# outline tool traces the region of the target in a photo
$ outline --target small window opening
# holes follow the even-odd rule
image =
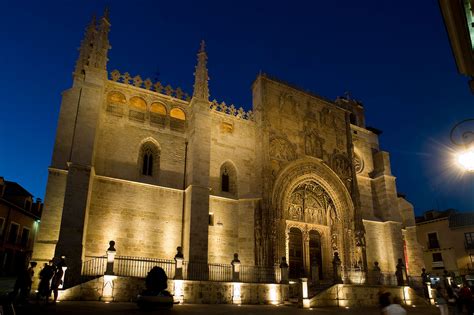
[[[224,168],[224,169],[221,180],[221,190],[224,192],[229,192],[229,177],[228,173],[227,168]]]
[[[148,176],[152,176],[153,174],[153,154],[149,153],[145,153],[143,157],[143,163],[142,170],[142,174]]]

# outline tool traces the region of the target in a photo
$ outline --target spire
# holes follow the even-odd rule
[[[108,50],[110,49],[110,45],[108,39],[108,34],[110,30],[111,25],[109,21],[109,10],[107,6],[98,26],[96,40],[95,38],[94,48],[89,59],[89,65],[99,69],[106,70]]]
[[[109,14],[108,8],[106,8],[103,17],[97,22],[94,14],[86,29],[83,40],[81,42],[79,57],[76,64],[74,75],[84,75],[86,67],[97,68],[97,69],[106,70],[107,58],[108,51],[110,47],[108,39],[108,34],[110,29]]]
[[[197,55],[198,62],[194,73],[195,79],[193,97],[200,100],[209,101],[209,96],[208,79],[209,81],[207,66],[207,55],[205,49],[205,42],[201,41],[200,49]]]
[[[84,71],[84,66],[88,66],[89,59],[94,43],[96,35],[96,19],[95,14],[92,17],[90,22],[86,28],[85,32],[84,37],[81,42],[81,46],[79,48],[79,56],[76,62],[75,73],[77,75],[81,75]]]

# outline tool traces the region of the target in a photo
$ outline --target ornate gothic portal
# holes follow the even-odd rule
[[[284,256],[288,258],[290,277],[294,279],[305,276],[313,280],[322,279],[332,274],[332,261],[334,253],[338,252],[342,262],[343,268],[351,268],[356,260],[354,229],[354,207],[349,193],[345,185],[340,179],[328,166],[313,158],[309,158],[291,162],[280,174],[275,182],[273,193],[273,201],[277,221],[275,249],[275,259]]]
[[[288,240],[287,245],[291,278],[298,278],[306,275],[315,280],[322,278],[323,270],[327,268],[327,262],[323,268],[322,241],[328,243],[330,239],[322,237],[322,235],[328,235],[329,226],[335,226],[339,219],[332,199],[322,186],[313,180],[307,180],[296,186],[290,195],[286,209],[285,217],[287,220],[287,226],[291,226],[288,233]],[[330,255],[327,252],[325,256]]]

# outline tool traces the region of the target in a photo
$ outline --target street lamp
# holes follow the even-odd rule
[[[456,159],[459,166],[464,170],[470,172],[474,172],[474,118],[470,118],[462,121],[456,124],[452,129],[450,133],[450,141],[459,149],[456,153]],[[467,131],[465,126],[469,126],[469,122],[473,124]]]

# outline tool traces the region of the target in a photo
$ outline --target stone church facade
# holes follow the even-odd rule
[[[422,265],[421,246],[417,243],[413,206],[397,194],[395,179],[391,172],[388,152],[380,150],[377,130],[366,128],[363,105],[347,96],[331,101],[260,73],[252,84],[253,106],[250,112],[209,99],[207,56],[204,45],[199,49],[192,97],[177,89],[117,71],[107,73],[109,20],[107,14],[98,21],[92,21],[86,30],[73,76],[73,86],[63,93],[55,144],[48,180],[43,216],[32,259],[41,263],[62,255],[67,257],[69,277],[80,276],[82,263],[92,256],[102,256],[110,240],[115,240],[118,254],[125,256],[172,259],[178,246],[182,245],[185,261],[228,264],[237,252],[243,265],[273,266],[286,256],[290,270],[290,277],[295,278],[311,273],[312,266],[318,265],[321,278],[331,275],[333,254],[338,253],[345,273],[351,270],[370,270],[376,260],[384,272],[395,273],[397,258],[403,258],[409,274],[419,275]]]

